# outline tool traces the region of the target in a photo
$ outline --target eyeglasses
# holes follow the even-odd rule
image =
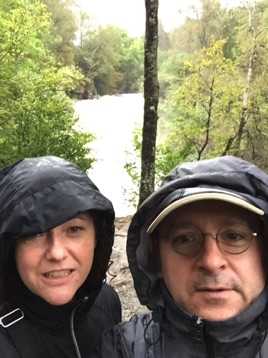
[[[213,236],[216,241],[217,245],[221,252],[227,253],[235,255],[245,252],[249,247],[252,241],[253,237],[257,236],[257,232],[252,232],[249,227],[239,224],[233,224],[221,227],[218,231],[216,235],[214,235],[211,233],[203,233],[198,229],[196,227],[187,225],[174,227],[169,233],[168,240],[173,250],[177,253],[183,255],[193,255],[197,253],[200,249],[202,245],[204,240],[204,236],[209,235]]]

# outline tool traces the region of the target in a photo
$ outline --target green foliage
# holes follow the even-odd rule
[[[165,116],[165,121],[160,119],[160,131],[162,135],[161,142],[165,144],[166,150],[170,158],[170,152],[175,150],[177,160],[182,160],[189,157],[199,158],[224,153],[227,141],[232,137],[239,115],[240,104],[239,97],[242,90],[242,85],[235,62],[224,57],[223,52],[224,40],[214,41],[212,39],[211,46],[198,52],[193,60],[186,60],[183,67],[180,72],[181,82],[173,92],[168,99],[169,105],[169,120]]]
[[[116,70],[119,63],[119,47],[116,34],[117,32],[115,28],[110,26],[108,27],[100,27],[91,31],[89,31],[84,35],[83,42],[83,47],[77,51],[76,60],[77,65],[81,68],[83,73],[88,80],[87,83],[91,86],[87,90],[92,93],[89,95],[98,95],[111,94],[115,93],[116,86],[120,78],[120,73]]]
[[[170,47],[167,53],[160,51],[159,76],[163,101],[159,107],[158,150],[162,166],[158,169],[162,174],[170,165],[184,161],[209,157],[216,155],[235,154],[254,162],[263,168],[268,169],[266,157],[268,148],[267,115],[267,106],[268,90],[266,78],[268,73],[267,59],[268,27],[268,0],[263,0],[235,8],[225,9],[219,9],[219,2],[215,0],[203,0],[202,5],[202,10],[196,13],[183,24],[169,33]]]
[[[130,202],[137,206],[138,202],[137,202],[139,193],[140,183],[140,166],[136,164],[141,160],[142,136],[142,132],[141,128],[135,128],[133,132],[133,152],[127,152],[127,160],[124,168],[130,177],[135,188],[132,192],[130,198]],[[186,155],[181,147],[177,150],[169,147],[164,144],[157,146],[156,151],[156,161],[155,168],[156,176],[155,181],[157,186],[160,184],[164,177],[174,166],[183,161]],[[190,152],[187,150],[187,154]]]
[[[76,18],[72,8],[75,4],[74,0],[41,0],[46,6],[46,11],[50,14],[51,32],[53,36],[53,40],[50,44],[50,48],[52,52],[56,54],[60,61],[65,65],[74,65],[74,45],[75,35],[77,28]]]
[[[93,97],[98,95],[102,95],[131,92],[137,92],[141,86],[143,70],[143,41],[128,37],[125,31],[110,25],[105,26],[89,27],[88,30],[81,30],[80,47],[77,47],[75,60],[77,64],[82,71],[85,77],[85,89],[84,98]]]
[[[158,64],[159,74],[158,76],[160,88],[160,97],[165,98],[169,91],[173,86],[178,84],[179,75],[182,67],[185,60],[193,56],[188,54],[178,52],[173,50],[169,50],[165,52],[163,51],[159,51],[158,56]]]
[[[133,150],[131,153],[130,151],[126,153],[127,159],[126,163],[124,167],[124,168],[131,179],[135,189],[130,193],[130,197],[129,201],[135,206],[137,206],[137,199],[139,195],[140,181],[140,168],[137,164],[137,162],[141,160],[142,135],[141,130],[140,128],[135,128],[133,132]]]
[[[1,145],[0,164],[2,166],[21,158],[48,154],[61,156],[73,161],[87,169],[91,166],[93,159],[88,157],[90,153],[88,143],[94,139],[90,134],[84,134],[74,128],[78,119],[74,115],[72,102],[66,93],[72,91],[81,79],[81,75],[76,69],[69,67],[58,68],[55,56],[51,53],[49,44],[52,42],[50,20],[44,5],[37,1],[15,0],[7,6],[1,7],[0,14],[1,33],[6,35],[1,37],[0,50],[0,84],[2,89],[0,97],[0,141]]]
[[[196,51],[208,46],[211,35],[216,39],[221,39],[222,29],[225,28],[227,18],[225,15],[226,10],[221,8],[220,1],[218,0],[200,0],[200,4],[189,6],[188,13],[192,13],[191,17],[187,16],[184,23],[180,26],[172,30],[169,35],[170,43],[171,48],[176,49],[180,52],[189,53]]]
[[[121,32],[120,45],[120,51],[119,70],[122,74],[122,78],[121,80],[119,93],[137,92],[140,92],[143,76],[143,51],[144,45],[142,40],[129,37],[127,35],[125,32]]]

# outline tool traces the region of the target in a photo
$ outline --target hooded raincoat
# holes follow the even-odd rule
[[[135,289],[141,303],[147,306],[151,312],[135,315],[127,322],[118,324],[104,333],[100,342],[95,351],[94,357],[148,358],[268,358],[268,340],[267,336],[268,328],[268,292],[267,287],[253,303],[242,312],[226,320],[220,321],[210,321],[192,315],[185,311],[174,302],[161,278],[157,277],[154,268],[154,258],[149,250],[150,236],[147,231],[151,224],[163,209],[173,202],[171,193],[181,191],[182,196],[185,188],[205,188],[209,190],[227,191],[233,195],[238,195],[249,203],[260,209],[265,213],[262,220],[267,225],[268,201],[268,175],[253,164],[236,157],[226,156],[202,161],[183,164],[173,169],[164,180],[160,188],[144,201],[134,216],[129,228],[127,242],[127,251],[129,266],[134,282]]]
[[[114,238],[114,211],[111,202],[105,197],[100,192],[84,171],[74,164],[57,157],[46,156],[38,158],[27,158],[17,162],[5,168],[0,171],[0,269],[1,277],[9,275],[10,289],[7,293],[8,301],[4,313],[8,313],[13,310],[19,308],[19,312],[23,312],[24,318],[17,322],[13,323],[13,327],[23,322],[22,329],[27,332],[21,335],[26,345],[31,347],[31,358],[87,357],[93,349],[96,342],[103,330],[121,321],[121,306],[118,295],[105,281],[106,275]],[[102,227],[100,232],[96,230],[96,244],[92,268],[86,280],[78,290],[73,300],[67,304],[56,306],[51,305],[41,298],[32,293],[23,283],[16,272],[14,260],[14,245],[17,239],[23,237],[45,232],[88,210],[92,212]],[[21,352],[20,346],[7,329],[0,326],[0,357],[7,358],[13,358],[26,357]],[[0,323],[6,325],[6,318],[2,317]],[[17,319],[10,316],[11,322]]]

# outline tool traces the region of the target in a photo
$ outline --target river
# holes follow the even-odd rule
[[[88,175],[98,187],[103,194],[112,201],[117,218],[135,213],[135,208],[129,201],[133,187],[131,179],[125,171],[124,166],[128,158],[126,152],[132,150],[133,131],[135,127],[142,126],[143,118],[143,108],[144,102],[142,94],[124,94],[115,96],[104,96],[97,99],[77,101],[74,105],[74,109],[79,117],[78,127],[83,131],[88,131],[95,135],[96,139],[89,144],[93,150],[93,154],[97,161],[92,168],[88,170]]]

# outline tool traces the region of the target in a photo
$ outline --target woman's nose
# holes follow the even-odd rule
[[[64,238],[59,233],[49,232],[48,233],[48,237],[46,251],[46,256],[48,260],[55,260],[60,261],[67,257],[67,253],[66,244]]]

